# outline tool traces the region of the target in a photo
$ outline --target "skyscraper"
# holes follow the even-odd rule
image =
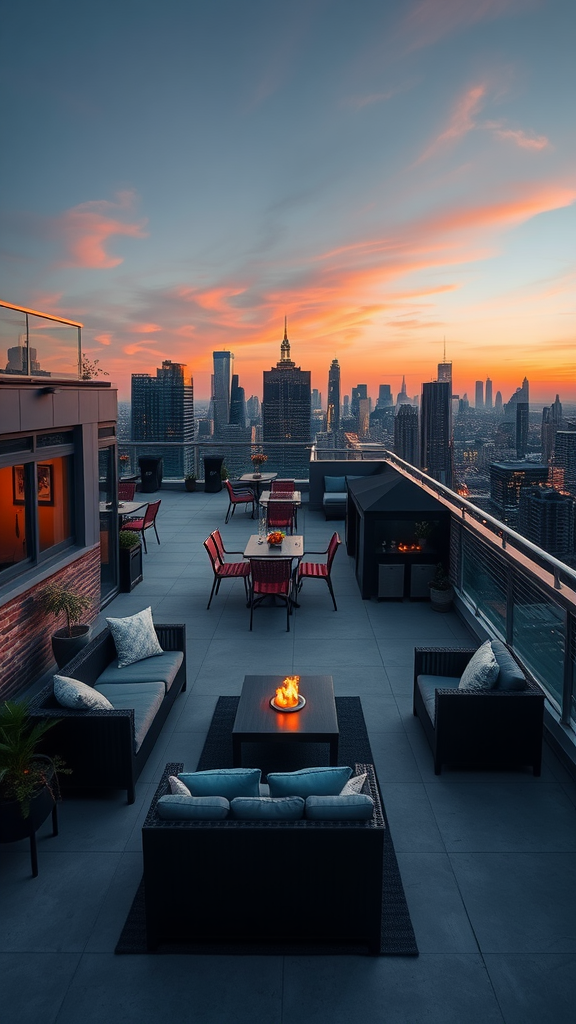
[[[394,452],[402,459],[414,466],[418,466],[418,409],[405,404],[398,407],[394,420]]]
[[[180,442],[192,444],[194,437],[193,379],[185,376],[185,365],[165,360],[156,372],[156,379],[148,374],[133,374],[131,392],[132,440],[139,442]],[[151,455],[161,454],[164,459],[164,476],[181,477],[193,469],[193,447],[183,447],[178,449],[167,448],[160,453],[155,449],[150,451]]]
[[[262,412],[263,420],[263,442],[301,442],[302,449],[286,449],[283,465],[283,472],[294,472],[301,476],[307,473],[308,454],[302,447],[310,441],[311,433],[311,373],[296,366],[290,357],[290,344],[285,323],[284,337],[281,344],[281,359],[270,371],[264,371]]]
[[[483,381],[478,381],[478,379],[475,383],[475,406],[476,410],[484,410],[484,388]]]
[[[407,394],[405,376],[403,376],[401,390],[398,395],[396,403],[397,405],[404,404],[410,404],[410,400]]]
[[[555,447],[555,464],[564,471],[564,488],[573,495],[576,495],[576,431],[560,430],[556,432]]]
[[[326,428],[328,432],[336,432],[340,427],[340,367],[337,359],[333,359],[329,369],[328,380],[327,419],[327,424]]]
[[[444,360],[444,361],[438,364],[437,371],[437,380],[440,382],[452,382],[452,362]]]
[[[422,391],[420,429],[420,465],[424,471],[448,487],[452,486],[451,389],[449,381],[423,383]]]
[[[493,406],[493,391],[492,380],[488,377],[485,384],[485,410],[492,410]]]
[[[244,388],[239,385],[239,378],[238,374],[233,374],[232,377],[230,397],[230,403],[229,424],[237,425],[245,429],[247,420],[245,394]]]
[[[360,406],[359,404],[361,399],[368,399],[367,384],[358,384],[357,386],[352,388],[351,396],[350,415],[354,417],[358,420],[360,410]]]
[[[391,391],[391,386],[388,384],[379,384],[379,396],[377,402],[377,408],[389,408],[393,406],[393,399]]]
[[[556,557],[561,558],[572,555],[574,551],[574,516],[575,502],[572,497],[545,486],[521,488],[519,499],[518,531],[530,541]]]
[[[234,356],[232,352],[224,351],[213,351],[213,363],[214,367],[213,382],[213,403],[214,433],[217,437],[220,428],[229,424],[230,419],[231,382]]]
[[[502,414],[503,403],[501,391],[498,390],[496,393],[494,405],[495,412],[498,414]]]

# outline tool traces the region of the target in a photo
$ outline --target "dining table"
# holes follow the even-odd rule
[[[126,501],[117,503],[117,512],[120,522],[126,517],[133,517],[135,513],[147,507],[148,501]],[[112,512],[114,508],[114,503],[110,502],[99,502],[99,510],[101,513]]]
[[[257,503],[259,502],[263,486],[270,483],[277,478],[278,474],[271,472],[258,473],[260,474],[248,473],[243,474],[239,479],[240,481],[249,485],[254,491]]]
[[[293,574],[304,553],[304,535],[293,535],[285,536],[281,545],[272,545],[268,544],[265,537],[261,538],[258,534],[250,536],[243,553],[245,558],[251,559],[290,559],[293,563]],[[299,607],[294,590],[291,602],[293,607]]]

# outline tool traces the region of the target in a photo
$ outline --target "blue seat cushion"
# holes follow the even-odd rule
[[[160,818],[167,820],[222,820],[228,817],[230,805],[228,800],[220,796],[198,797],[171,794],[160,797],[157,803],[157,811]]]
[[[97,679],[97,685],[103,684],[134,683],[156,681],[162,680],[165,685],[165,693],[169,690],[182,664],[184,655],[182,651],[169,651],[153,657],[141,660],[124,667],[119,667],[117,658],[106,668]]]
[[[347,500],[347,492],[326,492],[323,497],[323,504],[326,505],[345,504]]]
[[[151,681],[140,683],[131,683],[124,686],[117,684],[98,684],[93,688],[107,697],[115,710],[134,709],[134,749],[137,754],[144,739],[165,697],[165,685],[163,681]]]
[[[346,492],[346,480],[345,476],[324,476],[324,492]]]
[[[261,769],[238,768],[234,769],[216,769],[190,773],[182,772],[177,777],[187,786],[193,796],[206,796],[217,795],[226,797],[230,801],[237,797],[259,797],[259,786],[261,778]]]
[[[339,795],[309,796],[306,800],[305,814],[307,819],[316,820],[368,820],[372,818],[374,807],[374,803],[371,797],[365,794],[351,794],[349,795]]]
[[[501,640],[491,640],[491,646],[499,666],[499,673],[495,688],[500,690],[515,691],[520,691],[527,688],[527,680],[522,670]]]
[[[423,699],[424,705],[432,723],[435,723],[435,693],[436,689],[451,689],[458,690],[460,679],[457,677],[450,677],[424,674],[417,677],[417,685]]]
[[[238,819],[253,820],[298,820],[304,817],[305,802],[303,798],[296,796],[278,798],[264,797],[237,797],[231,801],[231,816]]]
[[[287,773],[269,773],[267,779],[271,797],[298,796],[305,798],[311,795],[339,795],[343,787],[352,774],[352,769],[348,767],[315,767]]]

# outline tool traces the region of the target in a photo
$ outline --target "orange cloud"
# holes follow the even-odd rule
[[[110,346],[112,343],[112,335],[108,333],[96,335],[94,337],[94,341],[106,346]]]
[[[460,0],[420,0],[406,17],[402,26],[402,31],[409,38],[408,49],[413,50],[433,45],[449,35],[483,21],[504,16],[512,11],[533,8],[538,0],[475,0],[471,3]]]
[[[123,262],[123,258],[110,255],[106,250],[106,242],[115,235],[121,235],[137,238],[147,237],[144,227],[146,222],[131,223],[113,215],[130,213],[134,203],[134,192],[120,192],[116,198],[116,202],[101,200],[90,201],[81,204],[67,211],[54,222],[55,229],[62,239],[67,251],[67,257],[59,266],[104,269],[114,268]]]
[[[130,330],[134,333],[154,333],[159,331],[163,329],[157,324],[153,323],[135,324]]]
[[[534,136],[528,135],[520,129],[513,130],[501,127],[497,124],[487,124],[485,127],[493,128],[496,137],[506,141],[510,141],[514,143],[519,147],[525,149],[539,151],[546,148],[550,145],[549,141],[546,136]]]
[[[471,88],[458,100],[454,107],[448,126],[427,148],[416,162],[418,164],[428,159],[446,144],[460,138],[476,127],[474,117],[478,112],[486,95],[486,85],[479,85]]]

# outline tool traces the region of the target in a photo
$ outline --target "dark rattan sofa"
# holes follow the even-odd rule
[[[136,752],[134,710],[130,708],[107,710],[78,710],[61,707],[54,697],[53,684],[49,683],[30,703],[31,717],[39,719],[59,719],[59,724],[46,735],[44,745],[47,752],[56,751],[72,770],[72,774],[63,776],[61,782],[64,789],[107,788],[126,788],[129,804],[135,800],[135,785],[178,694],[186,688],[186,641],[185,626],[180,624],[153,624],[163,651],[181,651],[185,654],[173,681],[166,693],[140,746]],[[91,686],[95,685],[99,677],[116,659],[116,648],[109,629],[105,627],[65,668],[65,675]]]
[[[459,679],[476,649],[415,648],[414,668],[413,713],[419,717],[433,753],[435,774],[440,774],[443,764],[485,768],[490,767],[532,765],[534,775],[541,775],[544,697],[542,690],[526,677],[525,689],[515,691],[496,688],[483,691],[461,690],[457,688]],[[422,677],[439,677],[433,701],[425,701],[426,691]]]
[[[324,821],[166,820],[159,817],[156,807],[159,798],[169,793],[168,775],[177,775],[184,766],[168,763],[142,829],[147,938],[150,950],[163,943],[235,943],[354,944],[367,946],[370,952],[379,953],[381,937],[384,823],[373,765],[356,765],[356,773],[368,771],[364,790],[374,799],[374,814],[368,821]]]

